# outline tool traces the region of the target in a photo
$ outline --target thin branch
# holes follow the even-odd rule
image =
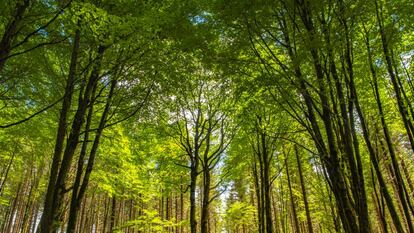
[[[1,130],[2,129],[11,127],[28,121],[38,115],[42,113],[51,108],[61,101],[64,98],[62,97],[56,101],[42,109],[27,117],[23,119],[16,122],[11,123],[4,125],[0,125]]]

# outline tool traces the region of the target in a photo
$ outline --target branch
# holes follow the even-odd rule
[[[209,202],[210,203],[220,196],[222,196],[220,195],[227,191],[227,187],[225,187],[224,190],[223,190],[219,192],[210,199]]]
[[[125,117],[117,121],[111,123],[104,126],[104,128],[107,128],[122,122],[130,118],[136,114],[139,110],[141,110],[144,105],[148,99],[151,93],[152,88],[154,85],[154,81],[149,88],[144,99],[134,111]],[[95,131],[99,129],[97,128],[92,129],[88,130],[88,132]],[[85,130],[83,133],[86,132]]]
[[[23,40],[12,47],[12,49],[13,49],[20,46],[28,41],[30,38],[31,37],[36,34],[42,30],[43,30],[46,28],[53,22],[62,14],[64,9],[68,7],[72,2],[72,0],[70,0],[67,4],[62,7],[53,18],[49,20],[46,24],[40,27],[27,35]]]
[[[69,38],[67,37],[64,38],[56,41],[46,42],[38,44],[37,45],[33,47],[28,49],[21,52],[18,52],[5,57],[0,60],[6,60],[11,58],[15,56],[16,56],[29,52],[38,48],[46,45],[57,44],[62,42]]]
[[[190,166],[184,165],[174,162],[175,165],[186,168],[187,169],[191,169],[191,167]]]
[[[279,176],[283,170],[285,165],[285,163],[274,176],[273,174],[273,177],[271,178],[270,185],[272,185],[274,181],[275,181],[278,176],[279,178]]]
[[[0,125],[1,130],[2,129],[11,127],[25,122],[28,121],[38,115],[51,108],[61,101],[64,98],[62,97],[56,101],[42,109],[27,117],[23,119],[16,122],[4,125]]]

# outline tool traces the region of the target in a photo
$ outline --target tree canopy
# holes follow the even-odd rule
[[[414,233],[414,86],[413,82],[414,68],[414,2],[407,0],[290,0],[268,1],[222,0],[3,0],[0,6],[0,233],[82,233],[86,232],[117,233],[187,232],[196,233],[288,233],[340,232],[351,233]]]

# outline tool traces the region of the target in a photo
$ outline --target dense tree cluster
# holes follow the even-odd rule
[[[140,233],[149,232],[201,233],[216,232],[241,233],[329,232],[364,233],[414,233],[414,85],[413,81],[414,33],[414,2],[407,0],[288,0],[266,1],[224,0],[58,0],[0,0],[0,233],[110,232]]]

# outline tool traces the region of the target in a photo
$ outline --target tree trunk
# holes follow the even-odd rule
[[[379,8],[377,0],[375,2],[376,10],[376,14],[380,32],[382,44],[382,49],[385,57],[387,70],[394,90],[397,103],[398,109],[406,130],[409,141],[413,151],[414,151],[414,127],[412,122],[409,118],[403,99],[401,95],[401,88],[398,84],[397,77],[393,68],[392,61],[391,53],[390,51],[388,39],[384,28],[382,12]],[[410,226],[411,231],[414,231],[413,226]]]
[[[357,112],[361,122],[361,127],[363,132],[363,136],[369,152],[370,158],[372,164],[380,186],[380,191],[386,202],[388,208],[390,212],[391,217],[396,228],[400,232],[404,232],[397,212],[394,205],[392,198],[389,193],[378,162],[378,156],[374,149],[370,139],[368,131],[368,127],[366,121],[359,104],[358,99],[356,99],[356,106]],[[388,134],[388,128],[385,120],[378,88],[377,77],[372,61],[371,51],[369,43],[369,39],[367,35],[365,43],[366,43],[368,58],[369,65],[371,73],[373,79],[374,93],[376,100],[382,127],[383,128],[383,132]]]
[[[196,210],[196,185],[198,173],[198,158],[195,158],[195,161],[192,161],[190,179],[190,227],[191,233],[197,233],[197,229]]]
[[[3,187],[4,187],[8,177],[10,169],[13,163],[15,156],[17,152],[17,143],[15,149],[13,152],[9,162],[4,173],[1,177],[2,179],[0,186],[0,197],[2,194]]]
[[[72,52],[71,56],[71,60],[70,67],[65,89],[62,106],[60,113],[57,133],[52,164],[50,169],[50,173],[49,180],[44,203],[43,212],[39,226],[38,231],[40,233],[51,233],[58,226],[53,222],[54,214],[53,204],[54,202],[54,193],[56,189],[56,181],[57,177],[60,167],[61,159],[67,127],[67,120],[71,105],[74,88],[78,55],[79,48],[80,42],[80,32],[78,29],[75,34]]]
[[[300,233],[301,231],[300,232],[299,222],[296,210],[296,206],[295,199],[293,192],[290,178],[289,167],[287,159],[285,160],[286,172],[286,173],[288,184],[290,199],[291,204],[292,212],[294,223],[294,228],[296,233]]]
[[[203,194],[201,220],[201,233],[208,233],[209,209],[210,199],[210,182],[211,184],[210,170],[208,167],[204,167],[203,170]],[[207,163],[206,157],[204,161],[206,161]]]
[[[73,157],[78,145],[81,131],[85,118],[85,114],[87,107],[90,103],[91,99],[91,93],[96,83],[99,79],[99,75],[100,67],[103,55],[105,48],[100,46],[98,50],[98,56],[94,67],[85,88],[84,92],[81,91],[79,96],[78,105],[72,124],[71,130],[67,141],[58,175],[56,181],[56,188],[53,193],[53,201],[51,211],[53,214],[53,221],[56,223],[54,230],[52,227],[51,231],[56,230],[56,224],[59,226],[62,221],[62,207],[65,195],[68,191],[66,186],[68,173],[72,163]],[[44,233],[52,233],[50,232],[41,232]]]
[[[13,17],[10,22],[9,22],[5,28],[5,31],[0,42],[0,72],[2,71],[6,62],[7,58],[11,51],[13,41],[16,36],[16,33],[18,29],[18,27],[22,20],[25,12],[30,5],[30,0],[19,0],[17,4],[16,5],[15,11]],[[0,80],[1,83],[4,80]]]
[[[109,232],[112,233],[114,232],[115,223],[116,207],[116,199],[114,195],[112,198],[111,212],[110,221]]]
[[[82,183],[80,183],[81,178],[82,174],[82,170],[83,162],[80,162],[78,169],[77,175],[74,188],[72,194],[72,201],[71,203],[69,220],[67,228],[67,233],[73,233],[75,229],[76,223],[76,219],[78,214],[79,206],[82,201],[88,185],[89,181],[90,175],[92,171],[100,140],[102,134],[106,123],[109,112],[113,94],[117,83],[117,82],[114,78],[111,83],[109,94],[108,94],[104,110],[101,117],[99,124],[89,156],[88,161]],[[93,101],[90,107],[90,111],[88,115],[88,118],[90,121],[89,117],[92,117],[93,105]],[[94,93],[92,93],[92,98],[94,97]],[[86,128],[89,130],[89,124]],[[87,136],[85,133],[85,139]],[[77,192],[79,189],[79,193]]]
[[[295,152],[298,168],[299,175],[301,188],[302,192],[305,209],[306,215],[307,220],[308,230],[309,233],[313,233],[312,219],[311,219],[308,201],[307,196],[307,194],[304,182],[305,182],[304,179],[302,170],[302,166],[300,158],[297,147],[297,145],[295,145]]]
[[[69,213],[69,217],[67,229],[67,232],[74,232],[76,224],[77,214],[77,210],[81,202],[79,202],[77,198],[81,180],[83,173],[83,169],[85,158],[87,151],[87,147],[89,140],[89,132],[92,119],[93,109],[93,100],[90,104],[85,126],[85,131],[80,154],[78,160],[77,170],[75,180],[73,187],[70,206]],[[95,98],[96,84],[92,92],[92,99]]]

